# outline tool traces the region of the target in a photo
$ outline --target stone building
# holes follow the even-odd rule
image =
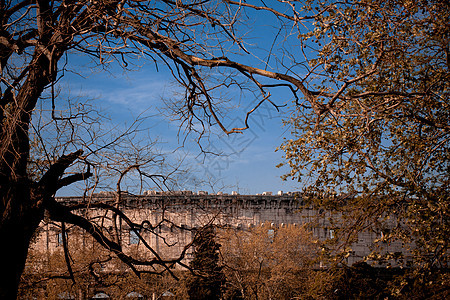
[[[212,195],[202,191],[195,193],[189,191],[171,192],[161,192],[149,191],[141,195],[135,195],[123,194],[120,198],[120,210],[136,225],[132,226],[123,221],[119,223],[120,240],[125,251],[133,251],[145,258],[153,258],[152,253],[147,250],[138,235],[152,248],[165,259],[177,258],[188,243],[192,241],[193,233],[192,229],[198,228],[208,223],[213,223],[219,226],[244,230],[263,224],[268,224],[275,229],[280,226],[299,225],[309,222],[314,225],[311,229],[315,238],[322,240],[334,238],[336,229],[331,226],[329,220],[331,212],[318,211],[305,206],[299,194],[278,192],[275,196],[270,192],[254,195],[240,195],[234,191],[230,194],[219,193]],[[80,203],[92,203],[92,208],[84,209],[79,212],[103,228],[106,234],[113,231],[113,225],[111,221],[114,217],[111,212],[100,208],[95,208],[95,204],[102,203],[114,206],[117,202],[116,194],[104,192],[95,195],[88,200],[81,197],[66,197],[57,199],[69,205],[76,205]],[[52,253],[61,247],[62,239],[61,228],[59,224],[52,224],[44,222],[32,247],[36,251],[44,253]],[[351,247],[351,251],[345,262],[350,265],[361,260],[368,255],[374,245],[373,241],[384,233],[371,229],[359,234],[358,239]],[[75,228],[68,227],[69,239],[78,239],[77,243],[84,246],[90,237]],[[382,251],[397,252],[405,252],[400,243],[386,244]],[[187,261],[192,255],[192,249],[188,249],[186,256]],[[396,264],[392,261],[387,263]]]
[[[152,260],[157,253],[164,261],[178,258],[192,240],[196,230],[207,224],[214,224],[219,227],[246,230],[263,224],[268,231],[268,242],[276,233],[278,228],[285,226],[301,226],[307,222],[315,239],[333,241],[339,230],[331,225],[329,218],[333,212],[313,209],[303,203],[302,197],[295,193],[281,193],[273,194],[269,192],[253,195],[239,195],[236,191],[229,194],[221,193],[212,195],[202,191],[195,193],[187,191],[177,192],[161,192],[149,191],[141,195],[120,194],[103,192],[89,198],[77,197],[64,197],[56,200],[72,208],[75,213],[91,221],[107,238],[120,241],[124,253],[141,260]],[[127,267],[108,251],[97,245],[91,235],[70,224],[64,226],[66,240],[70,254],[66,258],[63,251],[62,224],[43,221],[40,226],[31,249],[27,267],[28,281],[33,282],[32,289],[26,287],[22,288],[24,298],[88,299],[174,299],[172,292],[179,286],[176,282],[169,283],[168,279],[148,279],[144,286],[140,284]],[[358,234],[358,238],[352,245],[349,254],[342,262],[349,265],[362,260],[373,250],[375,240],[384,234],[374,227]],[[384,244],[380,253],[403,253],[405,266],[412,262],[400,243]],[[51,281],[42,280],[41,276],[59,278],[68,272],[67,259],[72,261],[73,271],[82,276],[75,286],[67,276]],[[193,248],[187,248],[182,263],[187,264],[192,257]],[[180,264],[170,264],[166,266],[172,271],[177,272],[183,269]],[[120,217],[114,214],[112,208],[118,208],[124,215]],[[319,270],[327,267],[326,263],[318,263],[314,266]],[[399,261],[391,260],[381,264],[394,266]],[[105,284],[104,278],[114,278],[114,284]],[[115,284],[117,280],[121,280],[119,285]],[[138,265],[137,269],[145,270]],[[97,282],[96,277],[103,279]]]

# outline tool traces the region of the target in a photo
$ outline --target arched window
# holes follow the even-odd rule
[[[139,293],[135,292],[131,292],[127,294],[126,297],[128,299],[144,299],[144,296]]]
[[[110,296],[107,294],[103,292],[99,292],[95,294],[91,299],[110,299]]]

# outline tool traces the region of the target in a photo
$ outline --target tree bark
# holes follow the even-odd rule
[[[5,263],[0,269],[0,299],[16,299],[21,276],[24,269],[31,239],[39,224],[43,217],[43,209],[33,204],[30,193],[30,185],[26,179],[17,182],[11,187],[7,193],[2,195],[2,201],[7,204],[6,209],[3,213],[0,225],[0,239],[2,242],[0,249],[0,255]]]

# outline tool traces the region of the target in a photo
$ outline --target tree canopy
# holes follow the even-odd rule
[[[419,266],[448,266],[449,204],[450,113],[449,90],[449,5],[442,1],[418,1],[414,2],[390,1],[345,1],[337,3],[313,3],[306,9],[326,11],[315,18],[315,29],[298,35],[306,46],[310,41],[317,46],[315,56],[309,60],[311,84],[316,90],[315,94],[320,104],[319,114],[314,106],[298,105],[287,123],[291,126],[293,138],[287,139],[280,148],[286,153],[286,160],[292,171],[285,176],[302,182],[306,193],[313,196],[315,203],[344,214],[338,219],[342,242],[352,242],[361,230],[369,227],[385,233],[378,243],[388,243],[399,239],[410,247]]]
[[[266,223],[246,230],[226,229],[220,231],[218,235],[222,246],[220,250],[221,254],[221,261],[226,278],[226,299],[273,299],[308,298],[306,292],[311,282],[315,281],[316,277],[313,270],[313,266],[319,260],[320,254],[319,245],[310,232],[304,227],[291,224],[277,228]]]

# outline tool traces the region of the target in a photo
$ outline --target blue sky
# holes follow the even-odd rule
[[[202,141],[202,146],[205,150],[223,154],[221,155],[203,155],[195,140],[197,136],[195,134],[188,136],[183,148],[181,139],[178,135],[179,124],[162,115],[159,111],[164,110],[164,104],[160,98],[176,97],[175,93],[181,89],[174,84],[170,75],[163,71],[156,72],[153,66],[144,66],[140,70],[124,73],[118,68],[115,73],[93,72],[85,78],[75,75],[67,74],[60,86],[69,86],[71,96],[78,95],[92,99],[92,103],[104,114],[109,115],[116,125],[125,127],[133,121],[139,115],[148,117],[142,125],[147,130],[143,134],[148,135],[153,139],[159,141],[158,148],[175,159],[182,157],[183,161],[182,168],[193,170],[191,176],[214,184],[212,188],[208,182],[199,186],[194,186],[187,180],[186,184],[180,184],[183,190],[206,190],[210,192],[216,192],[220,190],[224,192],[238,191],[242,194],[253,194],[268,191],[293,191],[298,189],[298,183],[290,181],[284,181],[280,178],[288,169],[275,167],[282,161],[283,153],[274,151],[282,142],[287,130],[282,124],[283,110],[280,114],[274,107],[265,104],[250,117],[250,128],[242,134],[233,134],[228,136],[220,131],[218,127],[213,129],[215,134],[207,140]],[[244,117],[245,108],[255,103],[256,99],[241,99],[243,109],[228,115],[225,125],[238,124]],[[70,189],[62,192],[64,194],[73,193],[77,190]]]
[[[164,109],[162,98],[172,99],[177,97],[177,92],[181,92],[168,71],[160,64],[157,71],[152,61],[136,61],[137,66],[134,71],[125,72],[119,67],[114,65],[107,71],[93,68],[82,56],[71,55],[69,59],[69,68],[73,73],[67,72],[59,84],[69,90],[72,96],[80,95],[95,100],[91,101],[102,113],[110,116],[113,123],[124,128],[138,116],[148,117],[142,126],[149,129],[144,134],[154,140],[158,140],[158,150],[175,159],[183,158],[182,168],[191,170],[190,174],[184,176],[186,183],[180,182],[181,189],[231,192],[235,190],[242,194],[252,194],[270,191],[275,193],[280,190],[285,191],[294,191],[300,189],[300,183],[291,181],[282,181],[280,177],[289,171],[285,168],[279,168],[275,166],[283,161],[283,152],[274,152],[282,142],[284,136],[289,136],[289,130],[282,125],[282,118],[288,116],[288,108],[282,109],[281,113],[267,103],[263,104],[250,118],[250,128],[242,134],[225,135],[218,126],[214,128],[211,137],[202,141],[203,150],[221,153],[223,155],[203,155],[195,141],[197,135],[189,135],[183,146],[178,135],[179,124],[170,120],[161,113]],[[247,34],[257,54],[260,50],[262,58],[265,54],[264,49],[271,47],[272,41],[266,34],[277,32],[276,24],[263,16],[259,19],[249,18],[254,23],[244,29],[259,28]],[[225,116],[224,125],[241,125],[247,109],[259,101],[250,94],[240,95],[240,91],[232,90],[228,93],[232,106]],[[288,92],[272,90],[278,104],[292,104],[292,98]],[[248,63],[261,62],[256,57],[237,57],[240,62]],[[209,183],[192,186],[189,176]],[[77,193],[74,189],[63,190],[62,194]],[[74,73],[82,74],[82,77]]]

